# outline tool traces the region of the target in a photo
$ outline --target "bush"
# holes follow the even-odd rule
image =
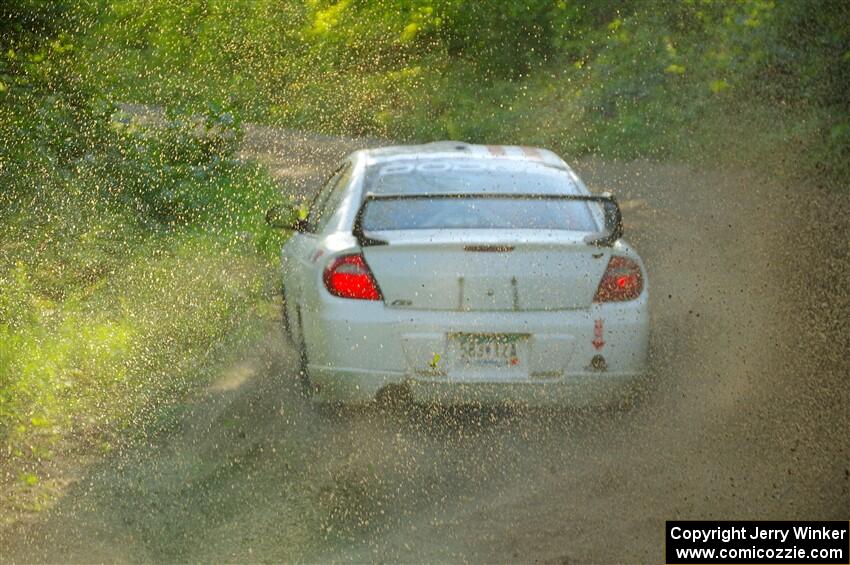
[[[113,105],[94,85],[78,48],[80,38],[51,25],[69,3],[44,7],[35,3],[20,5],[0,48],[0,180],[5,188],[0,193],[0,449],[6,478],[20,478],[30,485],[36,484],[41,461],[80,442],[103,445],[156,418],[159,409],[203,381],[210,353],[251,327],[258,304],[270,293],[271,263],[283,237],[263,225],[263,211],[280,198],[279,189],[264,170],[234,157],[241,140],[241,120],[224,106],[211,103],[167,112],[162,122],[147,124]]]
[[[540,140],[569,153],[593,152],[618,157],[652,156],[700,159],[706,146],[723,132],[713,123],[728,118],[755,122],[772,113],[767,122],[787,124],[786,139],[796,137],[801,123],[816,124],[801,155],[803,169],[838,181],[847,171],[848,82],[850,70],[849,4],[838,0],[819,2],[817,11],[803,3],[744,0],[737,2],[547,2],[497,3],[478,0],[324,0],[307,3],[261,1],[235,4],[218,0],[173,5],[126,0],[109,5],[89,39],[91,65],[102,88],[121,97],[173,105],[224,99],[247,118],[331,133],[367,134],[422,141],[451,137],[475,141],[533,143]],[[792,145],[778,134],[769,148],[758,138],[765,124],[758,123],[749,146],[761,148],[750,160],[770,170],[773,155],[790,153]]]

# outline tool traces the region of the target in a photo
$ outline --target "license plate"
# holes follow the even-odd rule
[[[476,368],[525,369],[525,347],[528,336],[523,334],[482,334],[460,333],[453,336],[456,346],[457,363],[462,367]]]

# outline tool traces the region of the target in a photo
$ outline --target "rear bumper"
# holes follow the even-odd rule
[[[414,402],[445,404],[517,404],[535,406],[558,405],[583,406],[595,406],[617,403],[627,398],[635,391],[644,373],[623,373],[617,374],[603,373],[572,375],[557,381],[540,382],[528,380],[523,381],[481,382],[413,378],[401,373],[370,372],[361,370],[337,371],[325,369],[311,370],[311,380],[317,388],[316,400],[320,402],[339,403],[369,403],[383,390],[391,385],[402,387]]]
[[[649,333],[646,291],[641,298],[626,303],[596,304],[587,309],[543,312],[433,312],[390,309],[379,303],[331,298],[314,315],[304,320],[310,380],[318,387],[318,400],[330,402],[369,402],[386,386],[402,384],[416,401],[453,403],[514,401],[533,404],[587,404],[604,403],[630,391],[631,385],[646,369]],[[470,375],[453,369],[450,336],[456,333],[512,333],[528,335],[526,368],[522,374],[499,372]],[[593,368],[591,364],[596,355],[604,356],[605,369]]]

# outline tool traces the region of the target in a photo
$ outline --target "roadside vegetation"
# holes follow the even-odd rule
[[[850,163],[850,5],[843,1],[781,2],[770,0],[689,0],[678,2],[621,0],[610,2],[540,0],[493,2],[482,0],[312,0],[304,2],[199,0],[179,3],[121,0],[104,9],[88,38],[87,59],[103,91],[118,99],[166,105],[228,101],[248,119],[325,133],[368,134],[403,140],[455,139],[544,145],[571,156],[592,153],[608,158],[645,157],[710,162],[738,160],[769,174],[811,176],[846,187]]]
[[[110,450],[121,437],[140,436],[146,429],[161,422],[164,410],[209,376],[206,370],[253,329],[257,312],[271,293],[273,261],[281,239],[263,224],[263,211],[280,196],[278,187],[261,167],[233,158],[242,136],[238,117],[210,103],[202,113],[173,110],[156,126],[144,126],[96,89],[81,59],[79,37],[71,30],[86,25],[89,14],[26,3],[4,14],[0,80],[0,417],[0,477],[5,493],[24,490],[32,494],[14,499],[26,509],[39,509],[43,468],[68,449]]]
[[[805,2],[740,1],[618,2],[439,0],[309,0],[305,2],[204,0],[21,1],[0,6],[0,481],[36,488],[44,463],[63,450],[81,447],[108,450],[119,439],[157,420],[165,407],[205,381],[217,356],[241,342],[274,289],[274,257],[283,237],[262,225],[263,213],[281,191],[263,168],[235,158],[244,121],[252,121],[330,134],[375,135],[406,141],[448,139],[548,146],[566,155],[686,160],[698,164],[746,164],[789,180],[812,174],[820,184],[846,189],[850,168],[850,4],[841,1]],[[164,107],[164,122],[148,126],[121,109],[126,102]]]

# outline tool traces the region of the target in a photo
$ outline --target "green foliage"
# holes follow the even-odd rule
[[[264,293],[262,263],[227,247],[193,238],[171,237],[150,241],[123,258],[116,273],[78,288],[66,288],[63,300],[52,300],[37,287],[38,274],[30,275],[20,263],[13,279],[0,281],[0,297],[15,304],[17,312],[5,312],[0,327],[0,425],[5,452],[21,466],[49,456],[55,443],[64,439],[69,430],[95,439],[120,433],[128,426],[142,424],[141,411],[183,391],[199,378],[201,361],[218,341],[250,319],[253,305]],[[34,264],[36,270],[50,267]]]
[[[209,100],[221,100],[246,118],[331,133],[370,134],[405,140],[426,140],[450,137],[489,142],[545,143],[569,154],[593,152],[616,157],[654,156],[698,159],[713,145],[722,154],[724,123],[751,122],[753,139],[766,128],[778,125],[801,134],[792,142],[773,135],[770,147],[757,138],[749,145],[762,151],[750,160],[773,168],[772,156],[803,153],[800,170],[840,181],[847,176],[848,83],[850,79],[850,38],[847,25],[850,5],[840,0],[823,0],[815,10],[805,3],[766,0],[655,2],[627,0],[596,2],[536,0],[502,3],[479,0],[313,0],[306,2],[195,0],[178,4],[121,0],[103,9],[94,32],[87,35],[87,58],[99,88],[125,100],[202,106]]]
[[[264,226],[263,214],[269,205],[280,200],[279,189],[264,170],[234,157],[241,140],[241,119],[226,106],[207,102],[170,110],[150,124],[111,103],[96,86],[80,47],[82,38],[68,30],[86,27],[82,3],[23,3],[4,23],[0,56],[0,250],[0,470],[33,487],[38,484],[39,463],[70,442],[82,441],[101,446],[154,418],[158,407],[179,397],[206,377],[201,369],[215,349],[251,325],[257,305],[268,295],[272,259],[283,237]]]

